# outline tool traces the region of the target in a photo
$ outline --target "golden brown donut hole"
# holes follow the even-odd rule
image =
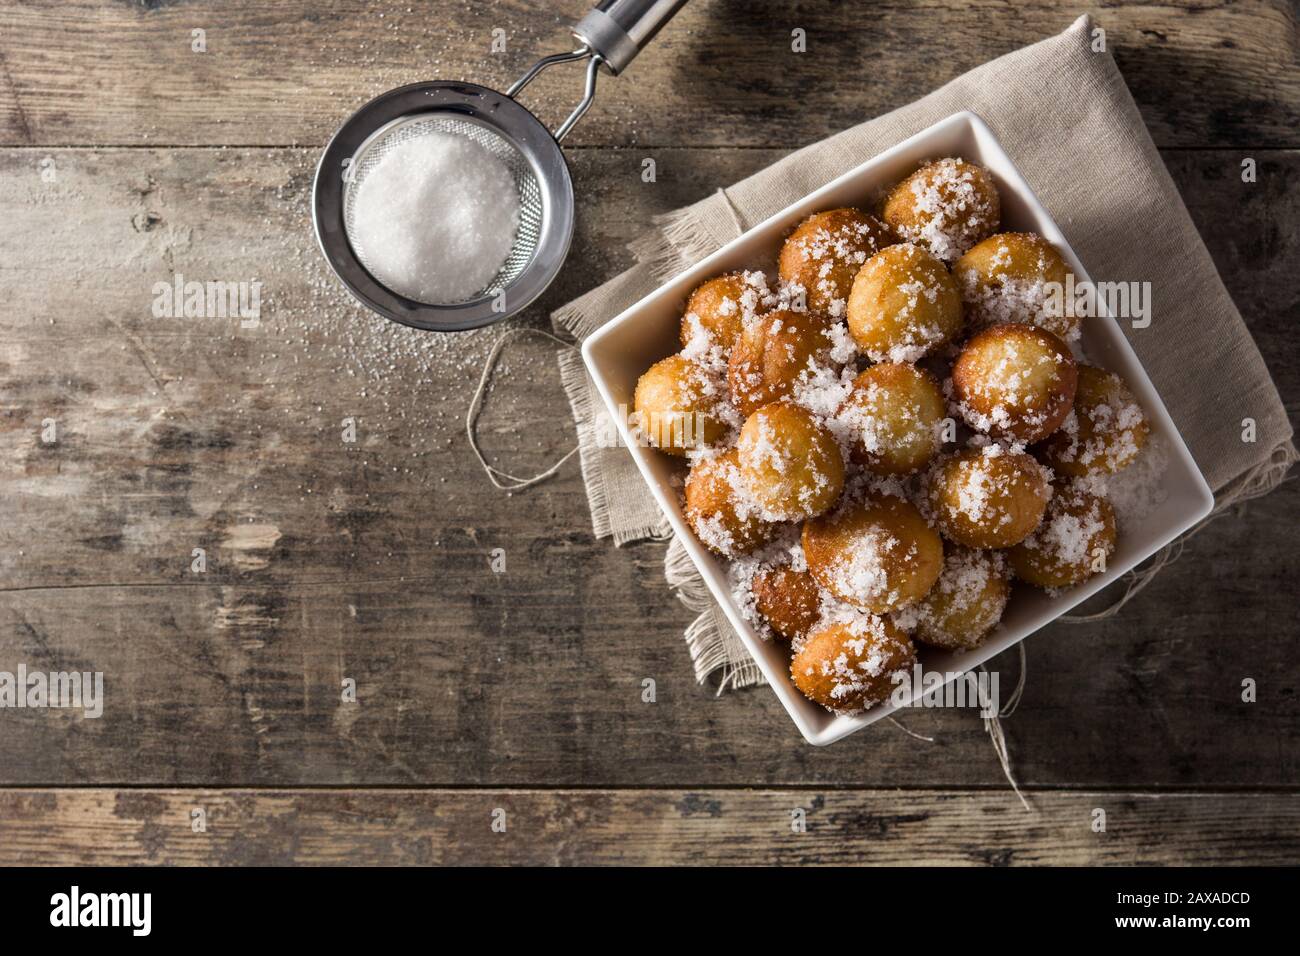
[[[974,336],[963,348],[952,368],[952,384],[963,417],[973,429],[1004,439],[1028,443],[1037,442],[1056,431],[1072,408],[1077,382],[1077,366],[1067,346],[1053,334],[1033,326],[1006,324],[990,328]]]
[[[1044,460],[1059,474],[1076,477],[1115,473],[1129,465],[1145,445],[1149,435],[1149,426],[1141,407],[1122,379],[1114,373],[1093,366],[1079,365],[1078,382],[1072,411],[1064,420],[1060,428],[1040,446]]]
[[[851,622],[832,624],[811,634],[791,661],[791,673],[795,686],[809,698],[835,713],[846,714],[858,713],[889,698],[896,686],[893,676],[897,671],[909,671],[916,661],[915,649],[907,635],[887,619],[863,615]]]
[[[955,263],[954,272],[972,326],[977,328],[1006,323],[1030,324],[1043,328],[1067,342],[1079,338],[1080,319],[1069,315],[1063,298],[1068,268],[1057,249],[1043,237],[1030,233],[1001,233],[978,243]],[[1048,286],[1055,283],[1059,295],[1050,297]]]
[[[789,640],[802,638],[818,623],[821,595],[817,583],[810,573],[786,567],[761,569],[753,577],[751,587],[757,609],[777,636]]]
[[[730,348],[741,332],[743,315],[742,298],[746,287],[743,272],[734,272],[705,281],[694,290],[688,298],[682,320],[679,339],[684,347],[690,343],[694,328],[691,317],[695,316],[700,326],[711,334],[716,342],[725,350]]]
[[[774,530],[772,525],[762,520],[750,502],[744,489],[738,463],[738,452],[734,448],[712,458],[700,458],[692,466],[686,480],[684,492],[686,518],[698,538],[711,550],[726,556],[734,556],[748,552],[769,538]]]
[[[984,168],[961,159],[945,158],[923,166],[892,189],[884,204],[882,216],[888,226],[903,240],[922,245],[943,262],[952,262],[981,240],[995,233],[1000,221],[1000,199],[992,178]]]
[[[815,313],[776,310],[747,323],[732,349],[728,366],[728,382],[732,401],[743,416],[748,416],[760,408],[789,396],[799,380],[810,371],[810,363],[827,364],[833,344],[826,320]]]
[[[940,386],[929,373],[910,364],[882,363],[868,368],[856,378],[852,390],[835,416],[854,438],[853,459],[880,475],[908,475],[920,470],[932,460],[942,445],[941,426],[947,412]]]
[[[841,600],[873,613],[885,613],[922,598],[939,576],[943,561],[943,546],[940,538],[911,503],[891,495],[869,494],[860,502],[848,503],[831,514],[805,522],[801,539],[809,570],[820,585]]]
[[[1017,577],[1037,587],[1048,589],[1069,587],[1103,571],[1116,546],[1117,532],[1113,509],[1105,499],[1078,488],[1058,488],[1038,529],[1008,552],[1010,563]]]
[[[866,259],[894,241],[882,223],[874,217],[854,208],[840,208],[814,214],[801,222],[792,232],[781,248],[778,264],[780,278],[787,283],[798,284],[805,289],[807,309],[836,318],[843,316],[854,278]]]
[[[770,520],[800,520],[821,513],[834,505],[843,488],[844,464],[839,447],[831,433],[802,408],[788,403],[776,403],[760,409],[749,417],[742,428],[738,444],[740,468],[745,484],[764,517]]]
[[[936,350],[957,336],[963,321],[961,298],[955,282],[942,262],[917,245],[903,243],[888,247],[868,259],[854,279],[847,310],[849,331],[862,350],[875,362],[914,362]]]
[[[967,650],[979,645],[1001,620],[1011,592],[1005,556],[1001,552],[954,547],[947,550],[942,571],[935,585],[917,605],[897,613],[895,619],[903,628],[912,630],[913,639],[934,647],[949,650]]]
[[[1001,445],[991,445],[984,448],[966,449],[938,461],[928,477],[926,490],[928,503],[945,536],[954,542],[975,548],[1005,548],[1016,544],[1032,533],[1042,519],[1051,491],[1045,469],[1029,455],[1011,451]]]
[[[700,366],[679,354],[663,359],[651,366],[639,379],[634,394],[635,425],[652,446],[672,455],[684,456],[688,450],[714,444],[724,438],[727,428],[716,412],[722,387]]]

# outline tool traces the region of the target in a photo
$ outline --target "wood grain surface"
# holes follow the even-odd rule
[[[1026,813],[1011,794],[876,790],[474,790],[42,790],[0,791],[0,864],[181,865],[568,865],[993,865],[1275,865],[1293,863],[1300,848],[1300,803],[1294,795],[1077,792],[1032,793],[1034,813]],[[1245,830],[1242,820],[1272,822],[1278,830]]]
[[[692,0],[621,79],[601,82],[598,107],[573,133],[572,145],[800,146],[910,101],[985,61],[1059,32],[1084,11],[1097,17],[1159,146],[1296,146],[1300,114],[1296,7],[1290,0],[1070,3],[1059,0],[968,0],[766,3],[743,0]],[[587,0],[440,2],[401,0],[284,0],[274,3],[197,0],[4,0],[0,10],[0,144],[287,145],[322,142],[348,111],[389,88],[432,78],[467,80],[503,90],[541,55],[572,48],[567,29],[590,5]],[[526,97],[556,124],[579,96],[581,80],[572,70],[540,82]],[[806,53],[792,52],[792,31],[804,30]],[[203,30],[206,53],[193,52],[193,30]],[[496,30],[505,39],[505,50],[492,52]]]
[[[1028,641],[1029,689],[1006,730],[1017,773],[1045,815],[1026,825],[974,712],[918,711],[905,719],[929,744],[882,723],[826,750],[806,747],[768,690],[718,696],[694,682],[681,633],[690,616],[663,588],[661,544],[612,547],[593,538],[576,460],[545,485],[511,496],[489,488],[464,439],[464,409],[498,329],[440,337],[404,330],[356,308],[325,268],[311,234],[308,201],[318,146],[352,106],[392,85],[437,74],[504,84],[536,55],[565,46],[563,26],[585,3],[524,4],[0,2],[0,488],[0,668],[103,671],[107,700],[97,721],[58,711],[0,710],[0,862],[30,860],[43,839],[59,862],[469,862],[501,845],[499,862],[671,862],[693,854],[719,862],[1266,862],[1293,859],[1300,744],[1294,546],[1300,499],[1295,483],[1211,526],[1118,619],[1085,627],[1053,626]],[[568,151],[579,202],[574,252],[560,280],[517,324],[545,328],[547,312],[632,263],[624,246],[662,213],[766,166],[790,149],[905,102],[986,59],[1063,29],[1081,8],[1059,2],[771,6],[696,0],[624,77],[608,81]],[[1292,411],[1300,394],[1300,225],[1300,74],[1292,3],[1184,4],[1099,7],[1096,12],[1179,188]],[[481,421],[488,456],[518,473],[540,470],[575,441],[549,344],[524,339],[505,353]],[[261,283],[262,321],[154,316],[155,283],[174,278]],[[814,793],[839,809],[848,841],[787,840],[789,805]],[[507,843],[451,822],[503,792],[437,788],[507,787],[522,819]],[[1096,840],[1086,817],[1093,790],[1129,808],[1124,840]],[[185,808],[201,796],[237,827],[190,839]],[[577,91],[570,75],[536,94],[557,119]],[[703,838],[694,799],[723,801],[727,820]],[[1260,164],[1254,188],[1235,188],[1244,156]],[[809,54],[788,53],[793,28],[807,30]],[[496,26],[507,30],[507,53],[486,52]],[[640,160],[654,155],[659,181],[641,182]],[[1259,682],[1258,702],[1239,699],[1245,677]],[[190,52],[193,28],[205,29],[208,53]],[[402,785],[429,791],[309,790]],[[358,702],[340,700],[344,679],[357,682]],[[193,548],[205,550],[207,571],[191,572]],[[150,814],[185,830],[155,834]],[[643,679],[656,680],[656,702],[641,701]],[[1014,681],[1014,654],[995,662]],[[515,841],[530,826],[549,838]]]

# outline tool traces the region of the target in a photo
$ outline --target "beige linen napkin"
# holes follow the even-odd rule
[[[1217,514],[1231,503],[1264,494],[1278,484],[1297,457],[1291,424],[1257,347],[1224,286],[1149,135],[1123,79],[1089,17],[1083,15],[1063,33],[980,66],[916,102],[804,148],[756,174],[684,209],[657,218],[657,229],[632,245],[640,264],[553,313],[554,325],[582,339],[682,269],[694,264],[744,231],[863,161],[952,113],[971,109],[988,123],[1096,280],[1150,281],[1152,290],[1151,327],[1124,330],[1218,500]],[[596,534],[623,543],[648,536],[665,537],[669,530],[629,455],[622,447],[601,447],[604,408],[575,351],[560,354],[561,371],[578,427],[581,460]],[[686,634],[699,679],[721,668],[721,689],[763,682],[759,671],[708,594],[682,548],[670,546],[665,572],[682,599],[701,614]],[[1168,560],[1167,553],[1130,580],[1125,599]],[[1255,442],[1242,441],[1244,418],[1256,422]]]

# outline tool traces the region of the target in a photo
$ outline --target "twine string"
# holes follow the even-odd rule
[[[984,728],[988,735],[1005,777],[1026,811],[1035,812],[1020,788],[1012,770],[1008,747],[1001,722],[1001,718],[1010,716],[1017,708],[1023,695],[1027,672],[1027,658],[1023,641],[1017,647],[1020,664],[1020,673],[1016,686],[1006,704],[990,716],[983,716]],[[982,714],[988,715],[993,703],[985,697],[985,691],[977,684]],[[986,668],[982,663],[978,668],[983,673],[988,673]]]
[[[579,451],[580,446],[576,445],[553,464],[535,475],[523,477],[514,475],[497,468],[489,463],[479,445],[476,427],[490,380],[506,344],[516,338],[526,335],[541,336],[569,349],[575,349],[572,344],[545,330],[524,327],[509,330],[499,337],[486,358],[478,384],[472,396],[466,415],[466,433],[469,445],[492,485],[500,490],[511,492],[524,489],[539,483],[556,474],[563,465]]]
[[[910,736],[916,739],[932,743],[935,742],[935,738],[926,736],[912,731],[892,715],[888,715],[885,719]]]
[[[1020,663],[1018,680],[1009,698],[996,713],[982,718],[1002,772],[1026,811],[1036,812],[1019,787],[1011,767],[1009,750],[1000,720],[1014,713],[1022,698],[1026,682],[1027,668],[1027,658],[1023,642],[1016,645]],[[885,719],[913,738],[931,743],[935,742],[935,738],[922,735],[911,730],[893,716],[888,714]],[[984,685],[976,684],[982,716],[990,712],[993,703],[986,695]],[[988,671],[982,663],[978,668],[983,674]]]

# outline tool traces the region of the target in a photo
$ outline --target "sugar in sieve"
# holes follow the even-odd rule
[[[471,83],[439,81],[412,84],[384,93],[358,109],[332,137],[318,165],[313,190],[313,222],[323,254],[344,285],[365,306],[394,321],[425,330],[456,331],[490,325],[522,310],[542,294],[560,270],[568,252],[574,225],[574,189],[560,143],[592,105],[599,69],[618,76],[686,0],[601,0],[571,31],[580,44],[574,51],[542,57],[504,93]],[[363,182],[390,151],[409,141],[435,133],[465,136],[501,161],[517,188],[520,209],[518,229],[505,262],[487,285],[463,302],[420,302],[394,291],[373,276],[374,266],[353,228],[357,195]],[[554,133],[514,98],[545,69],[567,62],[586,62],[583,98]]]

